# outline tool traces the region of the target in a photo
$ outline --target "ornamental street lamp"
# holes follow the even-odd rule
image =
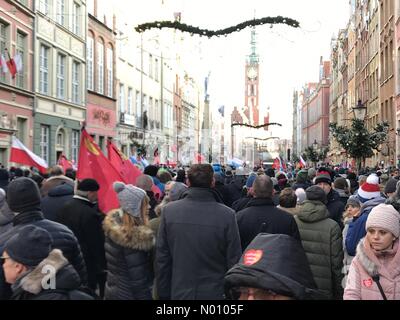
[[[366,117],[367,107],[365,107],[362,103],[360,99],[359,98],[357,105],[357,106],[352,108],[354,113],[354,117],[358,120],[364,121],[365,117]]]
[[[313,150],[316,151],[318,147],[318,143],[317,143],[316,139],[315,139],[312,145],[313,146]]]

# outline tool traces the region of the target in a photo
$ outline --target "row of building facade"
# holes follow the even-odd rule
[[[135,22],[125,18],[119,18],[112,6],[101,0],[0,0],[0,55],[8,50],[12,57],[19,52],[23,62],[23,69],[13,80],[9,73],[0,72],[0,163],[7,165],[10,151],[11,137],[14,133],[28,147],[52,166],[62,153],[74,161],[78,160],[80,130],[83,124],[99,145],[105,152],[107,139],[113,139],[127,156],[135,154],[137,145],[146,145],[150,161],[157,148],[162,162],[175,162],[190,158],[189,154],[201,149],[201,129],[207,102],[204,85],[204,79],[184,68],[180,45],[186,41],[181,32],[173,32],[169,39],[161,38],[156,34],[138,33],[134,30]]]
[[[399,142],[400,126],[400,2],[393,0],[350,0],[350,17],[346,27],[340,30],[337,35],[331,41],[331,54],[330,61],[320,63],[321,71],[319,82],[307,84],[303,89],[294,93],[293,106],[294,113],[293,122],[294,129],[293,136],[294,152],[300,154],[307,146],[311,146],[316,141],[320,147],[329,147],[328,160],[335,164],[346,162],[346,152],[333,139],[329,139],[329,122],[334,122],[344,126],[350,126],[353,115],[352,108],[356,106],[359,100],[367,109],[365,124],[368,130],[372,130],[379,122],[388,121],[390,127],[388,137],[381,147],[379,152],[375,151],[374,156],[366,160],[366,165],[373,166],[378,164],[386,166],[397,165],[400,154]],[[329,71],[325,70],[329,63]]]

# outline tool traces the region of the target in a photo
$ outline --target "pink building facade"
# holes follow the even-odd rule
[[[33,146],[33,118],[34,106],[33,81],[33,62],[34,58],[33,43],[33,32],[35,17],[33,10],[33,0],[18,1],[8,0],[0,0],[0,55],[4,56],[6,60],[18,54],[21,58],[22,62],[22,69],[13,79],[9,72],[0,71],[0,163],[6,166],[8,165],[11,143],[11,137],[14,133],[26,146],[32,150]]]

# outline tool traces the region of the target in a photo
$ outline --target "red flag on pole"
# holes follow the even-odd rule
[[[136,185],[136,180],[139,176],[143,174],[128,158],[128,157],[121,152],[109,139],[107,143],[108,158],[113,167],[119,172],[125,183],[130,184]],[[153,185],[152,190],[154,194],[158,197],[161,195],[161,191],[157,186]]]
[[[119,172],[123,179],[123,182],[135,185],[137,177],[139,177],[142,173],[115,145],[109,140],[107,142],[108,159],[115,169]]]
[[[80,180],[87,178],[91,178],[96,180],[100,186],[98,193],[99,208],[102,212],[107,213],[113,209],[119,208],[119,203],[116,194],[113,189],[113,183],[116,181],[124,181],[119,172],[114,167],[101,151],[99,147],[85,129],[83,129],[81,135],[79,154],[77,177]]]
[[[63,168],[63,169],[65,173],[67,169],[73,168],[72,162],[68,160],[64,154],[62,153],[59,158],[57,164]]]
[[[7,52],[9,60],[8,58],[8,61],[6,63],[9,71],[12,76],[13,80],[14,79],[16,74],[17,74],[17,66],[13,58],[11,58],[11,56],[8,50],[6,49],[4,50]]]

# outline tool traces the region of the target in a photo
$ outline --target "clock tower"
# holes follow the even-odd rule
[[[254,26],[251,32],[251,54],[247,57],[246,61],[245,70],[245,104],[244,113],[248,119],[249,123],[252,125],[259,125],[259,57],[256,52],[256,34]]]

